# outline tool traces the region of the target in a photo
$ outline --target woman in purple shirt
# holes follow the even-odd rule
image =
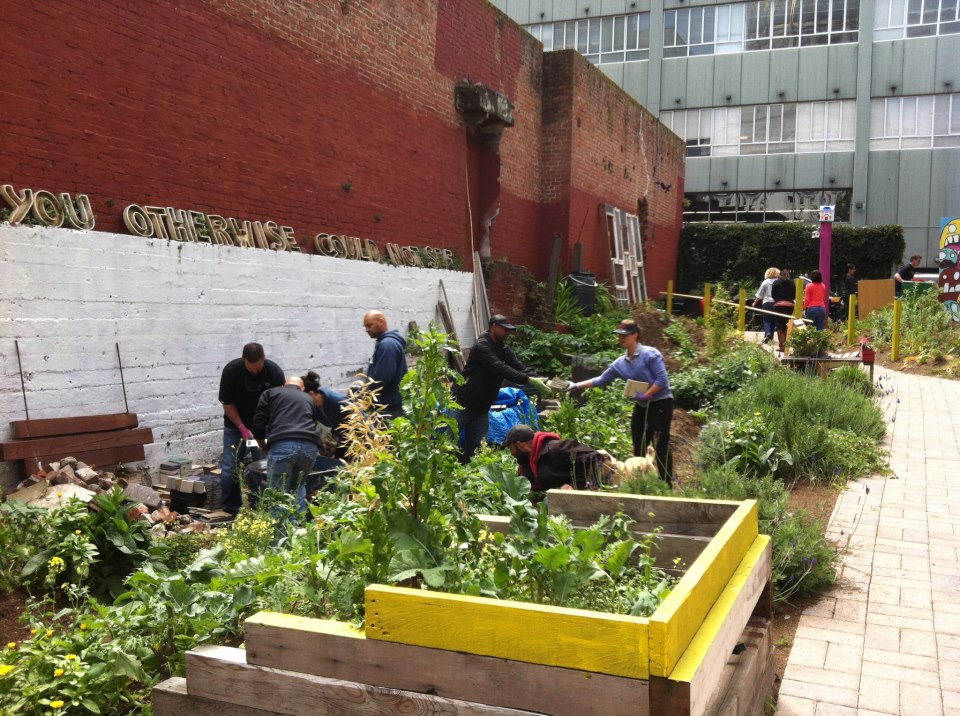
[[[662,354],[655,348],[640,344],[639,330],[635,321],[627,319],[621,322],[615,332],[626,353],[614,361],[600,376],[577,383],[572,386],[573,391],[604,386],[619,378],[647,383],[648,387],[633,398],[635,404],[631,420],[631,430],[634,455],[641,456],[645,454],[647,445],[654,443],[658,470],[662,479],[673,486],[672,459],[669,443],[674,401]]]

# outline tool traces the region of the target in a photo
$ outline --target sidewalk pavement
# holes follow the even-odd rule
[[[777,716],[873,716],[883,714],[930,716],[960,715],[960,450],[960,382],[905,374],[878,368],[876,380],[883,393],[880,403],[889,427],[884,446],[890,451],[891,476],[863,479],[850,483],[839,498],[829,524],[827,536],[838,543],[841,556],[837,584],[801,616],[779,693]]]

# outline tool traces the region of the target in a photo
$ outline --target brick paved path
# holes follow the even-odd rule
[[[802,614],[780,690],[777,716],[873,716],[879,714],[930,716],[960,715],[960,450],[960,382],[908,375],[878,368],[876,376],[885,393],[880,401],[889,427],[886,443],[894,476],[865,479],[850,483],[839,499],[827,532],[841,547],[841,566],[838,582],[820,602]]]

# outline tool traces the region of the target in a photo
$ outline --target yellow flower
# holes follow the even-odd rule
[[[57,492],[56,495],[58,498],[61,497],[62,497],[63,493],[61,492]]]
[[[758,411],[753,414],[758,417],[761,416],[761,412]]]
[[[76,660],[78,659],[78,656],[74,654],[67,654],[64,658],[69,661]]]
[[[74,531],[76,535],[81,535],[82,533],[82,531],[78,529]]]
[[[61,709],[64,705],[64,701],[60,700],[55,700],[50,703],[51,708],[57,710]]]
[[[79,627],[81,631],[83,631],[87,630],[88,626],[86,623],[81,623]]]
[[[54,676],[57,678],[63,676],[64,672],[65,671],[61,668],[57,668],[54,672]]]
[[[14,669],[13,665],[0,664],[0,677],[4,677],[10,673]]]
[[[36,628],[32,628],[30,631],[31,635],[36,635],[38,631]]]
[[[14,642],[10,642],[7,644],[7,648],[10,649],[15,649],[16,647],[16,643]]]
[[[51,629],[47,629],[46,631],[46,635],[47,637],[51,637],[53,634],[53,630]]]

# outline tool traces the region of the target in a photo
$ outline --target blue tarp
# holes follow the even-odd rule
[[[523,390],[516,388],[501,388],[497,398],[489,413],[489,427],[487,437],[489,443],[500,445],[511,427],[521,423],[529,425],[535,429],[539,429],[538,415],[534,406]]]

